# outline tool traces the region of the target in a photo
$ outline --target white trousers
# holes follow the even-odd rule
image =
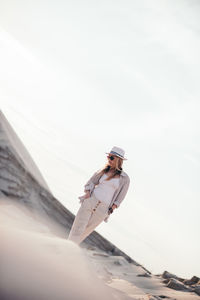
[[[81,207],[79,209],[72,225],[68,238],[68,240],[71,240],[77,244],[79,244],[103,221],[108,214],[108,210],[109,206],[105,203],[100,201],[93,195],[91,197],[84,199],[83,203],[81,203]]]

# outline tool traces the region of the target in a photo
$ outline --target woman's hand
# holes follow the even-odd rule
[[[114,209],[118,206],[114,204],[113,203],[112,207],[109,208],[109,214],[113,213]]]
[[[90,197],[90,191],[88,191],[90,190],[86,191],[84,196],[85,198],[85,199]]]
[[[112,207],[113,211],[116,207],[117,209],[117,205],[113,204]]]

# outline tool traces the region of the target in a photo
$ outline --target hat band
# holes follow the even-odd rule
[[[115,154],[123,158],[125,158],[123,156],[118,153],[114,151],[112,151],[109,153]]]

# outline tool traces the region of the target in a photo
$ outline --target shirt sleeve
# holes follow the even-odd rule
[[[130,183],[130,178],[128,177],[127,181],[125,183],[122,187],[118,195],[113,204],[117,205],[117,209],[119,207],[121,203],[124,199],[127,193]]]
[[[89,190],[90,192],[95,186],[95,178],[97,174],[99,171],[99,170],[95,172],[89,180],[88,180],[84,186],[84,190],[85,192]]]

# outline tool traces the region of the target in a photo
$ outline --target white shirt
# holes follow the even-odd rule
[[[121,178],[112,178],[109,180],[104,180],[109,176],[105,174],[100,178],[99,183],[94,189],[94,196],[99,200],[105,203],[109,206],[110,203],[112,199],[113,195],[115,191],[119,186],[119,179]]]

